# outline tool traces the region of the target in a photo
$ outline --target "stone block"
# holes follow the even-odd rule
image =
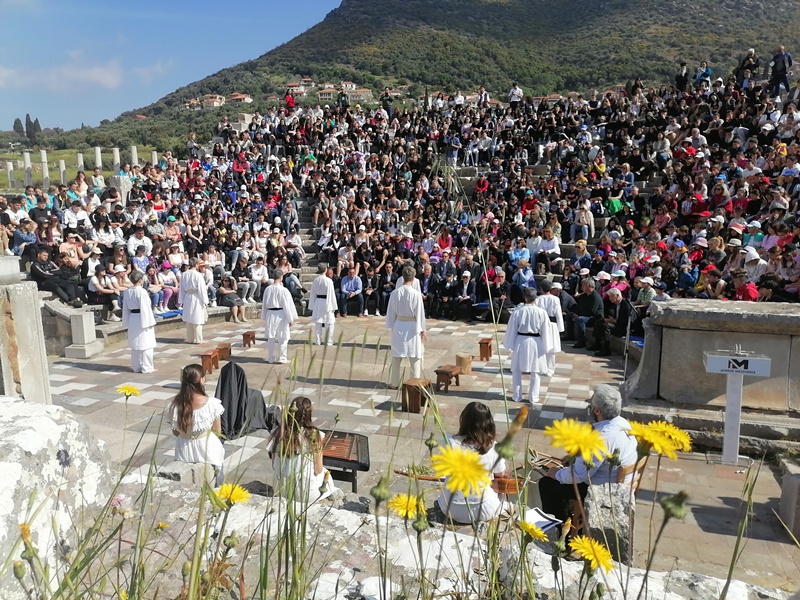
[[[604,541],[616,562],[627,563],[631,556],[632,536],[631,526],[632,522],[631,511],[636,507],[631,501],[631,484],[612,484],[608,485],[590,485],[584,504],[585,515],[593,537]]]
[[[117,475],[109,465],[106,445],[94,438],[86,424],[81,423],[65,408],[43,404],[40,399],[35,402],[0,396],[0,478],[4,483],[2,506],[0,513],[0,556],[10,557],[12,549],[19,538],[18,524],[26,522],[30,525],[32,542],[40,549],[39,555],[51,573],[63,566],[53,548],[61,540],[76,549],[89,523],[84,519],[97,507],[108,501]],[[5,577],[0,580],[0,597],[4,600],[22,600],[27,596],[14,577]],[[35,493],[34,512],[29,508]]]
[[[697,330],[716,332],[723,331],[734,333],[757,333],[763,335],[800,335],[800,305],[785,303],[710,302],[703,300],[686,300],[680,299],[663,303],[654,303],[650,314],[654,324],[674,329]]]
[[[27,281],[7,285],[0,285],[0,394],[23,398],[36,402],[50,403],[51,399],[48,367],[41,312],[36,283]]]
[[[620,387],[621,396],[627,402],[633,399],[654,399],[658,397],[659,389],[659,367],[662,356],[662,327],[654,325],[650,319],[644,319],[643,324],[645,335],[644,346],[635,371]]]
[[[204,479],[213,485],[215,477],[214,467],[209,465],[189,463],[178,461],[170,461],[159,467],[157,471],[156,476],[178,482],[195,485],[201,485]]]
[[[15,283],[21,281],[22,275],[20,268],[20,258],[15,256],[0,256],[0,285]]]
[[[726,376],[719,374],[706,374],[703,362],[703,352],[721,349],[732,349],[735,344],[741,344],[743,349],[768,356],[772,359],[770,378],[744,377],[743,407],[753,409],[764,410],[787,411],[789,406],[789,373],[791,338],[787,335],[752,333],[744,333],[725,329],[720,331],[704,331],[675,329],[664,325],[661,354],[659,396],[674,403],[707,407],[725,407]]]
[[[73,344],[64,348],[64,356],[68,358],[85,359],[96,356],[102,353],[105,347],[104,341],[99,340],[95,340],[86,344]]]
[[[126,205],[132,185],[128,177],[111,176],[107,182],[108,187],[115,187],[119,192],[119,196]]]
[[[96,337],[94,315],[90,312],[77,312],[70,315],[70,324],[73,344],[85,345],[95,341]]]
[[[800,336],[792,336],[790,349],[789,372],[788,376],[789,382],[789,397],[788,402],[790,411],[800,411]]]
[[[783,474],[781,488],[781,495],[779,509],[779,515],[789,530],[796,538],[800,539],[800,464],[788,459],[781,460],[781,470]]]

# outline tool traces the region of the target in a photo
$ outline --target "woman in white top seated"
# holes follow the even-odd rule
[[[223,468],[224,449],[221,441],[217,434],[221,434],[221,419],[224,409],[219,399],[207,395],[205,391],[205,372],[202,366],[197,364],[191,364],[182,369],[180,390],[170,405],[168,414],[171,420],[173,433],[176,437],[175,460],[190,463],[201,463],[207,466],[206,480],[218,486],[224,482]]]
[[[312,402],[306,397],[295,397],[285,412],[282,424],[273,434],[270,444],[269,455],[272,460],[275,478],[274,485],[275,493],[291,500],[311,503],[329,496],[334,487],[329,473],[323,466],[324,434],[312,424]]]
[[[496,438],[496,427],[491,411],[486,405],[480,402],[471,402],[463,410],[460,416],[460,423],[458,435],[449,437],[448,442],[451,446],[460,446],[474,450],[480,455],[480,461],[493,480],[495,476],[502,476],[506,470],[506,461],[500,458],[495,450]],[[445,487],[437,500],[437,504],[444,514],[454,521],[460,523],[474,523],[491,520],[513,510],[513,504],[500,499],[497,493],[488,485],[481,494],[471,494],[467,496],[460,492],[453,493]]]

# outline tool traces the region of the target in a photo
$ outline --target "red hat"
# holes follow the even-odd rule
[[[657,248],[663,251],[665,251],[667,250],[667,246],[665,242],[662,240],[658,242],[656,246]]]
[[[635,224],[633,220],[628,220],[627,223],[628,224],[634,225]]]
[[[707,273],[711,271],[716,269],[716,266],[712,264],[711,264],[702,270],[702,273]]]
[[[707,218],[711,217],[711,212],[709,211],[704,211],[700,213],[699,214],[698,216],[703,218]]]
[[[761,183],[770,184],[771,182],[769,178],[767,177],[763,177],[758,181]]]

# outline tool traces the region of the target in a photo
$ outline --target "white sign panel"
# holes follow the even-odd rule
[[[744,375],[760,377],[770,377],[771,359],[763,356],[747,355],[718,354],[704,353],[704,359],[706,372],[729,375]]]

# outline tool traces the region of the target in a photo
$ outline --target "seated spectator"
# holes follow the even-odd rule
[[[373,308],[375,316],[381,316],[380,308],[381,300],[381,279],[380,275],[376,273],[375,268],[370,264],[362,276],[362,285],[364,301],[364,305],[363,312],[364,316],[368,316],[370,308]],[[430,264],[425,267],[430,271]]]
[[[114,285],[113,278],[107,274],[106,268],[102,264],[95,267],[95,274],[89,280],[87,286],[87,296],[89,304],[101,305],[103,307],[102,316],[103,319],[110,322],[118,322],[122,320],[114,313],[120,309],[118,292]]]
[[[621,338],[627,342],[630,322],[636,313],[629,301],[625,299],[619,289],[611,288],[607,295],[609,302],[606,308],[604,320],[595,323],[594,327],[599,331],[594,335],[599,346],[593,355],[602,357],[611,356],[611,337]]]
[[[455,288],[453,297],[450,299],[452,319],[454,322],[458,317],[459,313],[466,315],[468,320],[472,320],[472,308],[476,301],[476,286],[474,281],[472,281],[472,275],[470,271],[465,270],[462,275],[461,283]]]
[[[349,301],[354,300],[357,304],[357,316],[362,318],[364,310],[364,299],[361,279],[356,275],[355,268],[351,266],[348,270],[346,275],[341,279],[340,288],[337,296],[339,313],[342,318],[348,316],[348,307]]]
[[[732,299],[738,301],[748,301],[753,302],[757,301],[759,295],[755,283],[749,280],[748,273],[744,270],[738,270],[732,273],[732,280],[735,291]]]
[[[222,278],[219,286],[216,291],[217,306],[229,308],[231,321],[235,323],[243,322],[247,322],[246,313],[246,304],[241,296],[236,279],[232,275],[227,275]]]
[[[238,293],[244,304],[251,304],[256,302],[254,297],[260,286],[260,284],[252,280],[252,274],[246,257],[241,256],[232,270],[231,275],[237,283]]]
[[[574,348],[586,348],[586,326],[602,321],[604,317],[604,308],[602,299],[595,288],[595,281],[591,278],[586,278],[581,281],[581,293],[575,297],[576,303],[566,321],[567,339],[575,339]],[[596,340],[600,332],[598,328],[593,331]]]
[[[589,414],[592,425],[602,436],[609,453],[615,460],[608,459],[588,464],[579,455],[571,466],[551,467],[538,484],[543,511],[565,521],[570,516],[569,501],[577,499],[575,491],[576,486],[581,499],[585,498],[589,485],[601,485],[617,482],[620,468],[634,466],[638,460],[636,439],[629,435],[631,424],[621,416],[622,400],[618,390],[607,385],[597,385],[589,402]],[[625,481],[633,477],[632,473]]]
[[[62,276],[61,268],[50,259],[50,249],[45,246],[40,246],[36,252],[36,260],[31,264],[30,273],[31,277],[37,284],[39,290],[52,292],[58,296],[61,301],[79,309],[83,305],[80,298],[81,292],[78,284]]]

